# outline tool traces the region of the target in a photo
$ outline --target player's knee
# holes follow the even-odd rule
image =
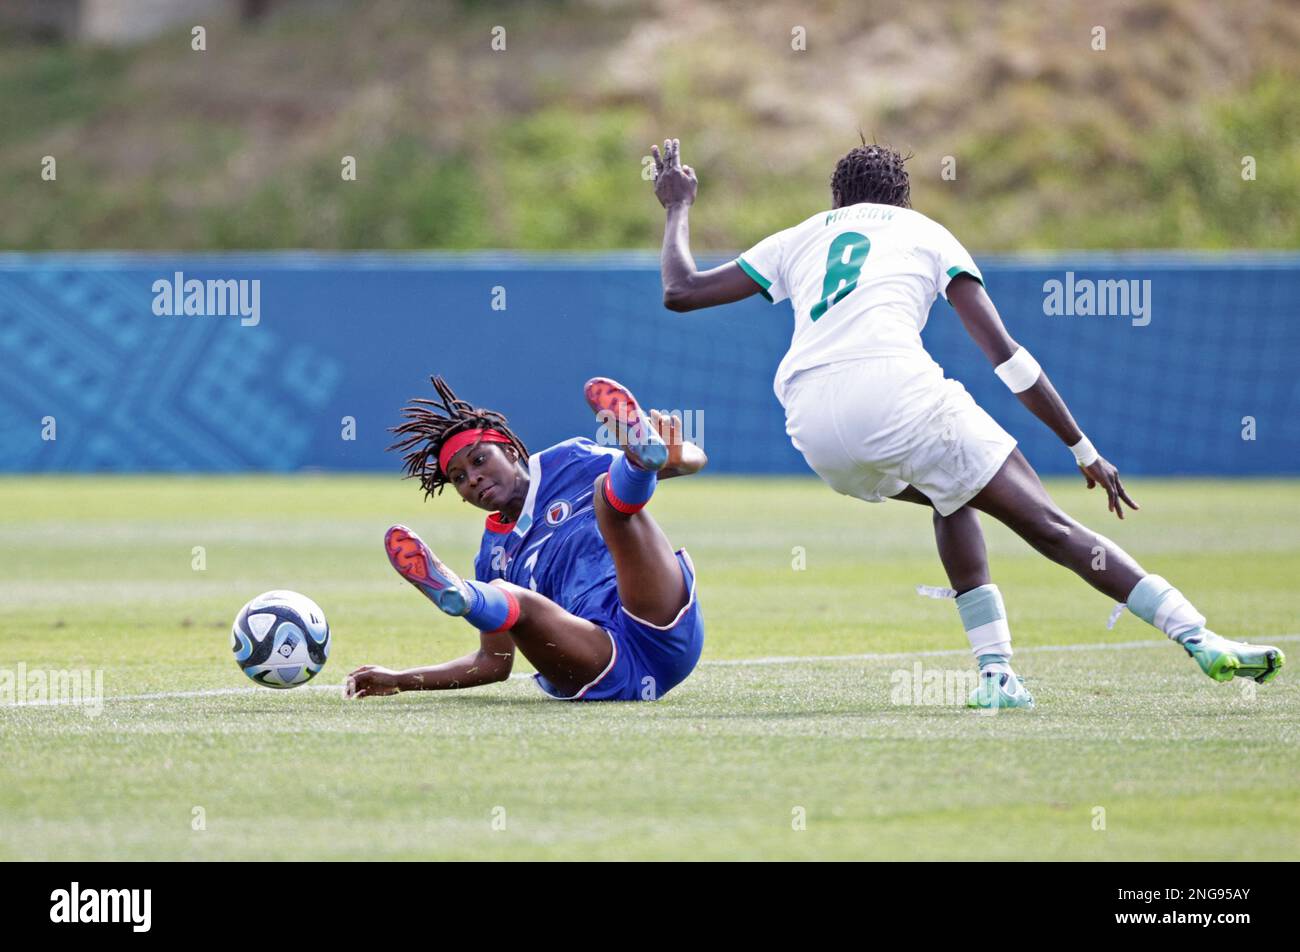
[[[545,600],[543,596],[527,588],[505,580],[497,578],[488,583],[493,586],[501,589],[509,593],[519,605],[521,618],[533,615],[540,600]]]
[[[1069,548],[1074,532],[1075,525],[1072,519],[1056,508],[1044,508],[1031,520],[1030,529],[1034,543],[1040,548],[1053,553],[1062,552]]]
[[[535,597],[537,595],[532,590],[500,578],[490,580],[489,584],[508,592],[522,603]]]

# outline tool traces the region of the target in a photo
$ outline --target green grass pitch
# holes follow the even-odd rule
[[[1105,512],[1104,498],[1069,481],[1050,486],[1063,506],[1181,587],[1222,634],[1278,641],[1294,660],[1272,685],[1209,682],[1179,649],[1129,614],[1108,632],[1109,601],[986,521],[993,565],[1038,710],[985,716],[948,703],[896,704],[899,681],[914,672],[961,672],[971,665],[953,604],[916,596],[916,583],[944,584],[925,510],[904,504],[860,505],[808,479],[692,479],[665,484],[651,506],[675,544],[688,547],[697,565],[708,632],[703,665],[661,703],[566,705],[546,700],[526,679],[470,690],[347,703],[336,690],[271,691],[248,683],[231,657],[228,628],[239,605],[262,590],[285,586],[313,596],[327,611],[335,637],[331,659],[315,684],[336,685],[359,663],[407,666],[455,657],[475,644],[469,626],[442,617],[386,565],[381,536],[390,522],[410,523],[452,564],[467,570],[482,522],[450,493],[429,504],[398,478],[299,476],[244,478],[7,478],[0,489],[0,669],[99,669],[107,699],[97,717],[76,706],[0,706],[0,859],[447,858],[847,858],[1246,859],[1294,857],[1300,850],[1300,532],[1300,482],[1132,481],[1143,510],[1121,524]]]

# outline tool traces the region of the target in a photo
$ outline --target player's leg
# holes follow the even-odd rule
[[[900,493],[889,498],[920,504],[931,508],[937,549],[951,587],[960,595],[971,590],[990,583],[986,548],[977,512],[965,506],[948,516],[941,516],[925,493],[909,485]]]
[[[620,600],[624,608],[634,616],[657,626],[669,625],[687,603],[689,595],[680,564],[668,539],[651,515],[643,510],[628,514],[616,510],[604,496],[603,487],[609,476],[600,476],[596,483],[596,512],[598,525],[614,562]]]
[[[513,597],[519,608],[518,615],[508,630],[518,648],[536,670],[564,695],[570,697],[595,681],[608,669],[612,658],[613,646],[609,633],[601,626],[572,614],[553,601],[531,590],[503,581],[494,581],[491,586]]]
[[[1005,524],[1046,557],[1074,571],[1092,586],[1117,601],[1123,602],[1146,573],[1128,554],[1111,540],[1086,528],[1063,511],[1050,497],[1037,475],[1019,449],[1014,449],[1002,467],[968,505],[992,516]]]
[[[979,514],[958,504],[943,506],[949,515],[940,514],[935,493],[954,495],[966,485],[952,476],[974,466],[976,477],[990,454],[1015,442],[986,417],[958,384],[946,384],[930,365],[917,368],[912,362],[885,360],[866,366],[843,364],[843,369],[796,376],[784,393],[787,432],[812,469],[837,492],[874,502],[883,496],[929,506],[935,509],[934,528],[940,556],[952,587],[959,593],[955,604],[981,671],[980,685],[967,702],[979,707],[1028,707],[1034,703],[1010,665],[1011,637],[999,592],[990,580]],[[976,412],[970,453],[963,452],[963,436],[973,423],[964,413]],[[919,489],[915,477],[935,476]]]
[[[584,392],[591,407],[618,436],[623,451],[612,458],[609,471],[596,479],[594,504],[598,526],[613,559],[621,605],[636,618],[657,626],[669,625],[688,603],[689,595],[682,569],[665,534],[645,508],[656,488],[658,471],[669,459],[664,443],[628,390],[610,379],[596,378],[588,382]]]
[[[964,505],[946,517],[934,510],[933,517],[937,548],[951,586],[955,592],[958,611],[980,671],[980,683],[968,700],[968,706],[983,708],[1033,707],[1033,698],[1009,664],[1012,653],[1011,636],[1000,592],[990,579],[986,549],[977,511]],[[891,498],[934,507],[933,503],[923,492],[910,485]]]
[[[1205,628],[1206,620],[1182,593],[1161,577],[1146,573],[1131,556],[1109,539],[1085,527],[1063,512],[1053,501],[1020,450],[1014,450],[999,472],[968,504],[1002,521],[1042,554],[1073,571],[1098,590],[1127,605],[1132,612],[1159,629],[1186,649],[1206,674],[1217,680],[1229,680],[1235,675],[1266,682],[1275,676],[1285,660],[1281,650],[1271,646],[1247,644],[1226,639]]]
[[[566,695],[572,695],[599,678],[611,662],[613,647],[609,634],[595,623],[576,617],[546,597],[502,580],[489,583],[462,579],[433,554],[416,534],[402,526],[393,526],[388,532],[384,543],[393,567],[445,613],[463,618],[480,631],[508,631],[521,652],[545,678]]]

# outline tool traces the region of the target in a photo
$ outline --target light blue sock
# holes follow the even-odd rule
[[[1181,644],[1189,636],[1197,633],[1205,626],[1206,620],[1191,604],[1182,593],[1161,576],[1150,574],[1145,576],[1136,584],[1126,600],[1127,608],[1138,617],[1161,630],[1171,639]]]
[[[958,596],[956,602],[962,623],[981,669],[1010,671],[1009,659],[1012,654],[1010,633],[1003,601],[998,587],[992,583],[968,591]]]

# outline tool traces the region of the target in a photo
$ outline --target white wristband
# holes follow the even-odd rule
[[[1034,385],[1041,373],[1041,366],[1024,347],[1020,347],[1009,359],[995,368],[995,373],[1014,394],[1028,389]]]
[[[1099,455],[1095,448],[1088,438],[1084,435],[1079,442],[1069,448],[1074,456],[1077,465],[1081,467],[1085,467],[1090,465],[1098,459]]]

